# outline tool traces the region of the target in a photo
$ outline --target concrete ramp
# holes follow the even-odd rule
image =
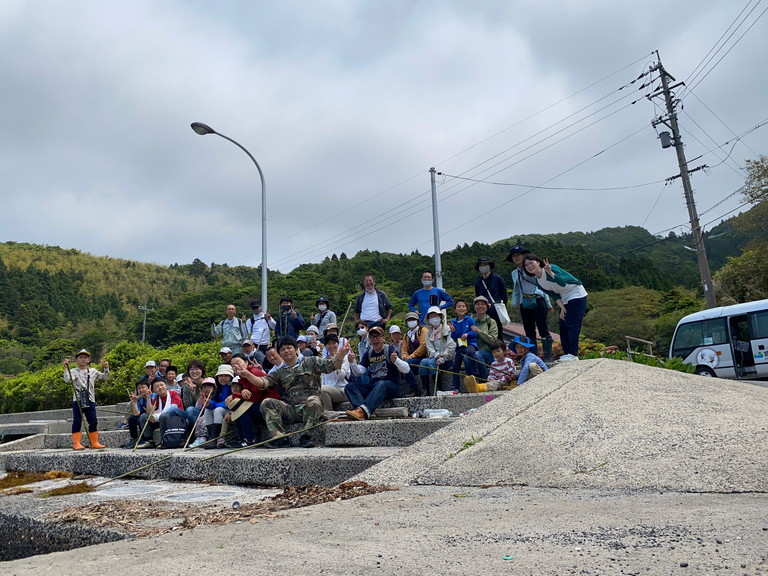
[[[768,492],[768,388],[746,383],[691,375],[614,360],[601,359],[560,364],[521,387],[498,397],[467,418],[462,418],[355,477],[372,483],[462,486],[517,485],[562,488],[639,489],[691,492]]]

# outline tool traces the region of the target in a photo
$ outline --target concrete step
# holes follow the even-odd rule
[[[0,424],[27,422],[31,420],[72,420],[72,408],[61,409],[30,412],[0,414]],[[120,418],[122,414],[127,414],[129,406],[128,403],[122,403],[115,405],[97,406],[97,416],[100,420],[113,417]]]
[[[324,446],[346,446],[387,447],[408,446],[428,436],[434,432],[448,425],[455,419],[447,418],[442,419],[420,418],[418,419],[392,419],[340,422],[332,422],[320,429],[324,432],[322,440]]]
[[[64,434],[71,433],[72,418],[59,420],[40,420],[34,419],[24,422],[13,422],[0,424],[0,441],[5,439],[32,435],[37,434]],[[99,426],[100,430],[116,429],[124,420],[120,417],[109,416],[99,418]]]
[[[198,449],[186,452],[179,450],[119,450],[82,451],[41,449],[0,453],[0,467],[6,470],[24,470],[32,472],[55,470],[114,478],[124,474],[137,478],[177,480],[245,485],[272,486],[294,486],[310,484],[334,486],[393,455],[397,449],[393,448],[316,448],[312,449],[290,448],[272,450],[255,448],[224,455],[225,450],[206,450]],[[222,456],[206,461],[202,460],[218,453]]]

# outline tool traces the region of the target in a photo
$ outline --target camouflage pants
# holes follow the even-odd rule
[[[260,409],[271,438],[285,433],[284,425],[288,425],[297,422],[303,422],[307,429],[319,423],[323,412],[323,406],[319,396],[309,396],[303,402],[295,404],[289,404],[283,401],[272,398],[263,399]]]

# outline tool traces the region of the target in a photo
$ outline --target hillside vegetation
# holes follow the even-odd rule
[[[214,367],[216,346],[211,340],[208,318],[222,315],[226,304],[233,303],[245,314],[249,300],[260,295],[260,269],[195,261],[190,264],[165,266],[91,255],[73,249],[8,242],[0,245],[0,374],[20,375],[0,382],[0,412],[66,405],[67,389],[60,380],[60,360],[82,346],[91,350],[95,360],[110,359],[115,375],[100,391],[101,400],[122,400],[128,387],[141,376],[143,361],[164,355],[181,365],[198,354]],[[475,264],[479,256],[490,256],[511,289],[511,264],[504,261],[510,246],[521,243],[537,254],[565,268],[583,281],[590,295],[582,336],[604,344],[625,347],[625,334],[656,342],[657,353],[664,354],[679,317],[703,307],[698,270],[689,236],[656,237],[640,227],[628,226],[589,232],[512,237],[490,244],[466,244],[442,253],[444,288],[455,297],[474,298]],[[434,268],[433,257],[416,252],[406,255],[364,250],[349,258],[345,253],[328,255],[322,263],[301,265],[288,274],[269,271],[270,309],[275,313],[280,296],[291,296],[298,310],[308,317],[318,296],[328,296],[340,322],[359,291],[363,273],[375,273],[378,287],[389,294],[396,312],[395,321],[402,322],[410,295],[420,287],[421,271]],[[768,281],[759,280],[767,269],[765,244],[768,232],[760,223],[765,207],[759,203],[753,210],[721,223],[710,232],[719,236],[707,242],[712,266],[720,292],[717,297],[724,302],[765,297]],[[146,345],[141,347],[142,315],[138,307],[145,305],[153,310],[147,316]],[[756,275],[757,281],[744,286],[744,274]],[[343,332],[352,333],[351,313]],[[510,310],[513,323],[520,320],[517,310]],[[558,321],[552,313],[549,324],[555,329]]]

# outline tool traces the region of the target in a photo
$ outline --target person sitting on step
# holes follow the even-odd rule
[[[513,342],[509,344],[509,348],[515,351],[520,359],[521,368],[517,381],[518,386],[523,385],[528,379],[540,374],[548,369],[546,364],[535,354],[530,350],[535,347],[528,337],[521,337],[519,336],[514,338]]]
[[[348,384],[345,388],[345,394],[355,409],[345,412],[348,417],[355,420],[367,420],[385,400],[400,397],[399,374],[404,374],[410,371],[408,363],[398,357],[397,353],[391,346],[385,343],[384,330],[379,326],[372,326],[369,331],[371,346],[358,365],[353,354],[349,354],[350,368],[353,374],[368,373],[369,377],[367,382],[360,381]]]

